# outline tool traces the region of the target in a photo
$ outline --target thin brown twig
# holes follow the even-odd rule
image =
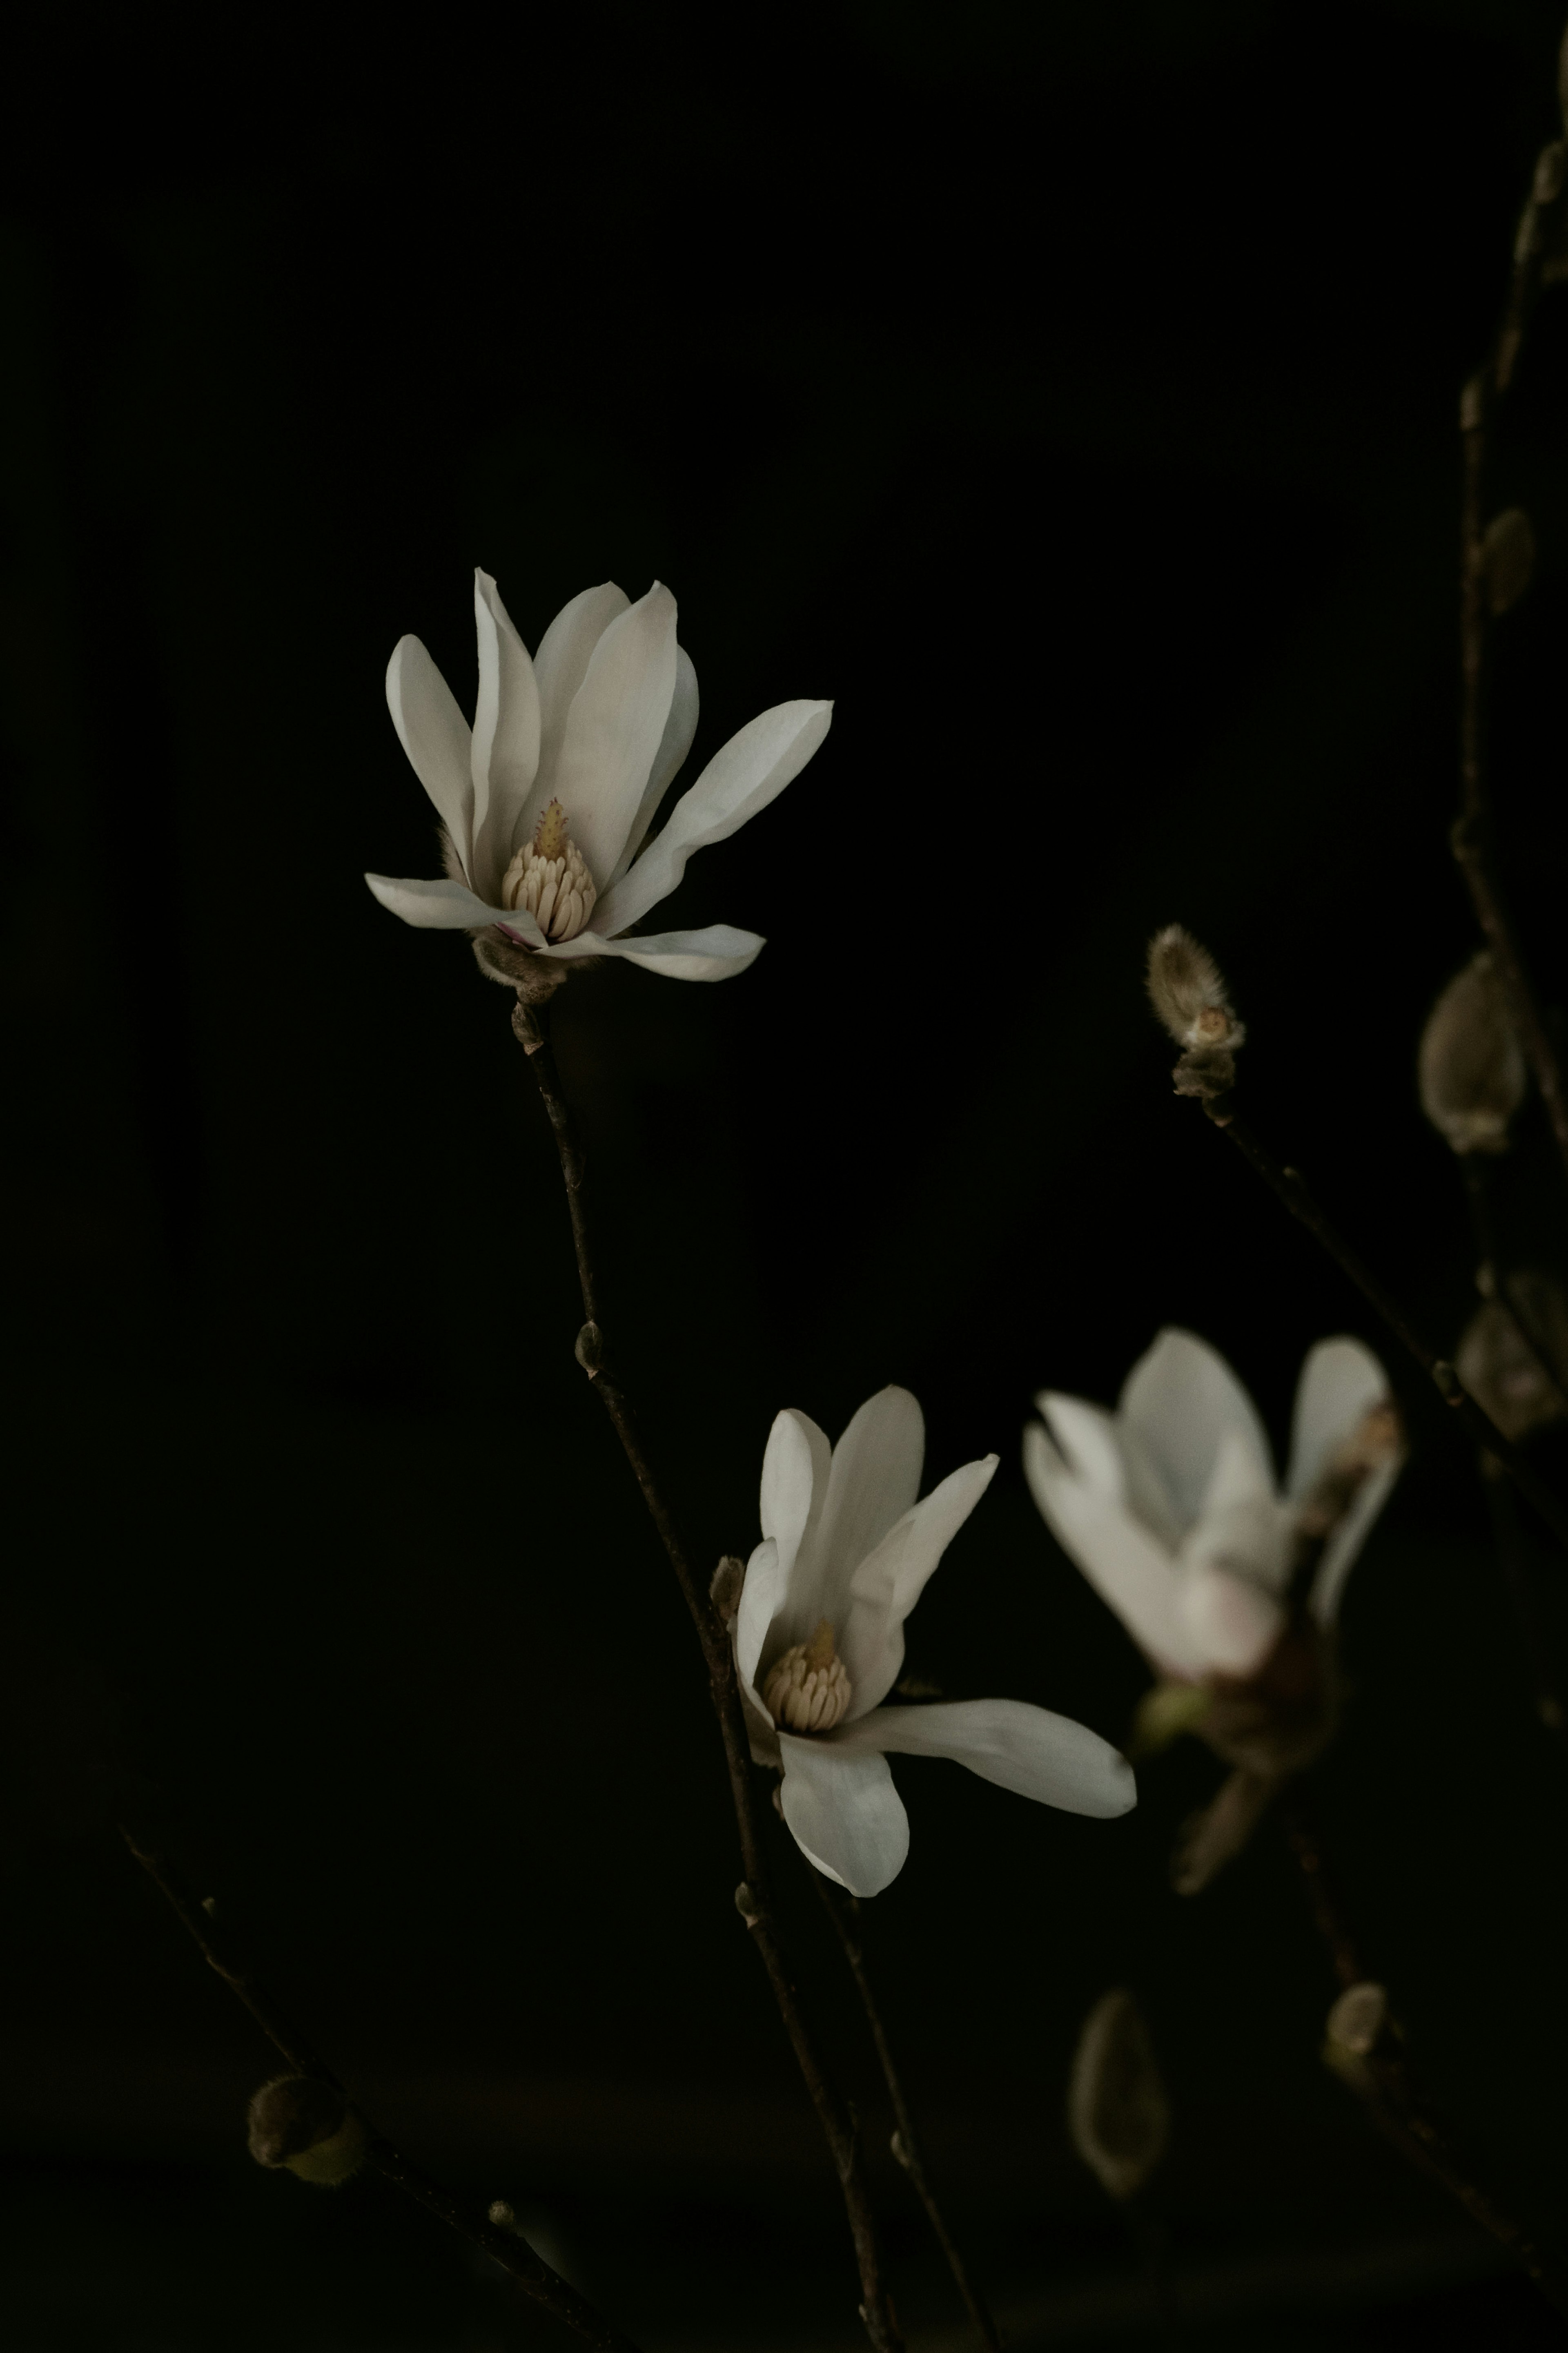
[[[1491,420],[1497,405],[1514,381],[1526,328],[1541,288],[1548,219],[1560,206],[1564,181],[1564,149],[1559,141],[1542,149],[1516,237],[1512,268],[1501,320],[1488,359],[1465,388],[1459,415],[1464,453],[1460,561],[1461,688],[1459,715],[1460,811],[1450,834],[1453,854],[1465,879],[1480,928],[1489,947],[1517,1035],[1538,1085],[1564,1167],[1568,1171],[1568,1094],[1554,1044],[1530,981],[1500,877],[1486,747],[1485,703],[1492,612],[1486,561],[1486,484]]]
[[[406,2159],[387,2137],[372,2126],[356,2102],[354,2106],[370,2137],[364,2162],[497,2263],[528,2297],[598,2353],[638,2353],[634,2342],[603,2316],[535,2253],[523,2237],[496,2228],[469,2212],[459,2200]],[[220,1950],[208,1914],[184,1891],[170,1863],[155,1845],[122,1826],[121,1834],[131,1854],[155,1885],[197,1946],[205,1960],[240,2001],[295,2073],[321,2081],[348,2098],[346,2087],[263,1988],[247,1966]]]
[[[858,2135],[852,2115],[827,2076],[799,2003],[772,1903],[747,1735],[731,1641],[697,1570],[644,1448],[626,1393],[606,1366],[597,1280],[584,1201],[584,1159],[542,1014],[520,997],[512,1017],[513,1031],[527,1056],[554,1135],[569,1208],[584,1315],[575,1352],[612,1423],[693,1620],[708,1674],[710,1694],[723,1743],[744,1877],[735,1900],[760,1954],[791,2045],[826,2139],[845,2202],[862,2287],[861,2317],[876,2353],[901,2353],[901,2343],[886,2281]]]
[[[1546,2257],[1526,2230],[1476,2180],[1417,2087],[1397,2032],[1385,2022],[1364,2063],[1375,2116],[1404,2155],[1444,2187],[1480,2225],[1510,2250],[1547,2300],[1561,2313],[1568,2316],[1568,2281],[1561,2266]],[[1367,1975],[1340,1898],[1326,1868],[1321,1836],[1299,1801],[1288,1810],[1284,1820],[1287,1838],[1308,1890],[1314,1917],[1342,1989],[1366,1982]]]
[[[1470,1216],[1479,1263],[1477,1280],[1480,1294],[1502,1307],[1563,1415],[1568,1417],[1568,1395],[1546,1344],[1518,1296],[1517,1278],[1505,1271],[1489,1192],[1489,1155],[1473,1152],[1458,1155]]]
[[[1236,1146],[1295,1219],[1304,1226],[1366,1299],[1415,1362],[1420,1366],[1472,1441],[1499,1463],[1568,1551],[1568,1511],[1464,1387],[1451,1362],[1436,1354],[1411,1324],[1400,1304],[1318,1206],[1299,1171],[1278,1161],[1235,1110],[1229,1094],[1205,1101],[1205,1113]]]
[[[837,1934],[862,2005],[886,2085],[896,2125],[891,2145],[893,2156],[908,2177],[920,2200],[981,2341],[991,2353],[999,2353],[1004,2341],[944,2219],[927,2174],[911,2113],[866,1965],[859,1928],[859,1905],[807,1862],[806,1869]]]

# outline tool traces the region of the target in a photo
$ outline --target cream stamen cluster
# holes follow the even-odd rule
[[[563,811],[558,800],[550,800],[531,841],[517,852],[508,868],[501,885],[501,903],[510,910],[522,908],[534,916],[548,940],[557,943],[573,938],[585,926],[598,894],[584,860],[567,834]]]
[[[844,1718],[852,1695],[852,1686],[842,1662],[837,1657],[831,1623],[824,1617],[809,1643],[792,1646],[778,1659],[766,1678],[762,1697],[775,1724],[793,1733],[827,1732]]]

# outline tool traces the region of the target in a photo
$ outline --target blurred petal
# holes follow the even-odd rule
[[[647,595],[611,621],[595,647],[581,685],[570,706],[552,786],[565,813],[567,828],[601,889],[616,865],[661,744],[673,698],[676,670],[676,602],[668,589],[656,583]],[[624,929],[628,917],[599,926],[606,931]]]
[[[689,755],[698,723],[699,700],[696,672],[688,654],[678,643],[676,650],[676,680],[669,714],[645,791],[610,882],[612,888],[629,867],[670,784]]]
[[[1117,1749],[1080,1723],[1025,1703],[1002,1698],[921,1706],[882,1708],[829,1736],[829,1747],[944,1757],[1008,1790],[1065,1810],[1102,1819],[1119,1817],[1135,1805],[1137,1795],[1133,1768]]]
[[[1353,1435],[1368,1413],[1390,1394],[1387,1376],[1374,1355],[1358,1340],[1344,1335],[1317,1343],[1305,1360],[1296,1396],[1287,1493],[1299,1501],[1314,1486],[1332,1454]]]
[[[784,1770],[781,1799],[784,1819],[803,1852],[820,1871],[861,1898],[876,1894],[898,1875],[908,1854],[909,1823],[884,1757],[880,1753],[842,1754],[829,1742],[780,1735]]]
[[[514,829],[513,849],[531,833],[554,788],[553,780],[570,708],[583,682],[592,656],[609,624],[628,609],[630,600],[615,583],[605,583],[580,593],[554,617],[537,648],[533,664],[540,702],[541,744],[534,793],[525,813],[529,819],[526,828]]]
[[[473,790],[470,769],[470,732],[452,694],[424,645],[416,637],[405,636],[395,648],[385,676],[388,708],[407,757],[442,819],[472,881],[472,847]]]
[[[1172,1862],[1172,1883],[1179,1895],[1199,1893],[1247,1844],[1280,1785],[1279,1780],[1239,1768],[1227,1778],[1209,1807],[1189,1817],[1180,1833]]]
[[[480,895],[499,895],[501,878],[511,855],[511,832],[533,784],[539,759],[540,724],[539,698],[531,661],[505,609],[492,577],[475,570],[475,607],[479,658],[479,685],[471,753],[474,801],[472,880]]]
[[[413,926],[423,928],[476,930],[503,925],[528,946],[542,944],[543,936],[532,916],[525,910],[505,911],[488,906],[461,883],[446,880],[394,879],[367,873],[364,878],[378,902]]]
[[[879,1704],[897,1679],[904,1660],[904,1624],[947,1546],[987,1489],[1000,1459],[993,1455],[960,1467],[899,1520],[879,1546],[850,1571],[846,1610],[842,1585],[828,1583],[822,1609],[838,1626],[838,1648],[852,1686],[847,1721],[856,1721]],[[820,1549],[826,1552],[826,1528]]]
[[[1245,1677],[1260,1666],[1278,1642],[1286,1624],[1282,1609],[1261,1586],[1210,1565],[1199,1566],[1178,1581],[1183,1620],[1208,1670]]]
[[[1183,1525],[1164,1477],[1138,1430],[1088,1401],[1053,1392],[1041,1392],[1035,1400],[1061,1451],[1075,1472],[1107,1499],[1122,1504],[1173,1553],[1181,1541]]]
[[[616,957],[666,976],[690,981],[717,981],[736,976],[747,969],[765,943],[760,935],[722,924],[695,930],[637,935],[625,939],[609,939],[592,928],[565,942],[552,944],[546,953],[571,961],[604,955]]]
[[[1205,1342],[1185,1331],[1167,1327],[1128,1377],[1120,1400],[1119,1413],[1137,1430],[1163,1477],[1184,1527],[1197,1518],[1225,1430],[1234,1430],[1255,1455],[1272,1488],[1273,1472],[1267,1437],[1252,1402],[1224,1359]]]
[[[1348,1512],[1326,1546],[1314,1577],[1310,1598],[1310,1611],[1318,1623],[1328,1628],[1335,1622],[1345,1581],[1404,1465],[1400,1456],[1370,1473],[1363,1482]]]
[[[601,919],[605,931],[622,931],[675,889],[693,851],[727,838],[767,805],[803,768],[827,733],[833,708],[830,702],[800,701],[775,707],[752,721],[723,746],[674,807],[668,824],[608,895]]]
[[[1061,1545],[1123,1623],[1142,1649],[1162,1669],[1179,1677],[1200,1674],[1204,1661],[1180,1613],[1173,1561],[1143,1526],[1122,1507],[1078,1479],[1063,1461],[1041,1424],[1030,1424],[1024,1438],[1024,1466],[1037,1504]]]

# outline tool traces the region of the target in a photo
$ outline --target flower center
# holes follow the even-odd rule
[[[514,855],[501,884],[501,902],[510,910],[522,908],[533,915],[548,940],[560,943],[576,935],[587,922],[595,902],[596,890],[584,860],[567,833],[564,811],[553,797],[543,811],[532,839]]]
[[[827,1732],[846,1715],[853,1690],[842,1662],[836,1655],[833,1628],[824,1617],[808,1643],[794,1645],[780,1657],[769,1672],[761,1696],[776,1724],[795,1733]]]

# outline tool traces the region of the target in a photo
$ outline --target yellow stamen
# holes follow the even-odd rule
[[[551,860],[564,855],[567,839],[567,829],[564,813],[558,798],[552,797],[541,816],[532,844],[533,854]]]

